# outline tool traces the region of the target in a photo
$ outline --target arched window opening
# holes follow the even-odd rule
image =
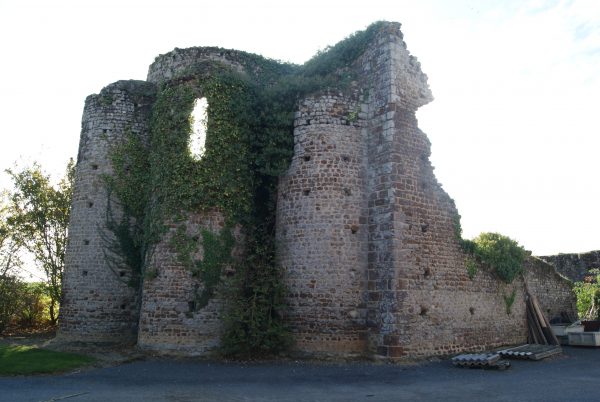
[[[192,132],[189,139],[188,148],[193,159],[200,160],[204,153],[207,127],[207,118],[208,103],[207,99],[204,97],[195,100],[193,110],[191,115],[192,125]]]

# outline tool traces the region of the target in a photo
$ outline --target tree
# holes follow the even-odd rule
[[[55,187],[51,184],[49,176],[43,173],[41,168],[36,162],[32,167],[26,168],[19,172],[7,170],[13,181],[14,187],[14,192],[10,194],[11,210],[11,215],[8,220],[8,224],[14,227],[17,239],[31,253],[45,274],[48,293],[50,300],[49,312],[52,323],[56,323],[57,315],[57,308],[61,299],[61,283],[63,271],[72,193],[72,186],[74,175],[74,163],[72,159],[68,163],[65,177]]]
[[[11,321],[19,308],[21,283],[15,276],[4,275],[0,275],[0,335],[4,331]]]
[[[9,207],[7,202],[8,192],[4,192],[0,194],[0,277],[4,277],[13,274],[17,268],[21,266],[22,263],[19,252],[22,246],[14,231],[14,227],[8,223],[9,215]]]
[[[11,321],[18,308],[19,292],[19,280],[14,276],[16,268],[21,265],[21,261],[19,252],[21,245],[14,233],[14,227],[7,222],[9,215],[9,207],[7,203],[8,193],[2,192],[0,195],[0,335]]]

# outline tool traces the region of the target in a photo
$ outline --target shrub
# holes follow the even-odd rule
[[[478,268],[477,263],[473,258],[469,257],[466,258],[465,264],[469,278],[472,280],[474,279],[478,271]]]
[[[50,303],[50,299],[47,294],[47,290],[43,283],[23,283],[20,290],[20,304],[16,315],[20,326],[23,327],[34,327],[49,320],[48,311],[48,307]]]
[[[6,275],[4,276],[0,276],[0,334],[2,334],[6,327],[10,324],[18,310],[22,283],[17,278]]]
[[[600,279],[600,272],[597,270],[590,270],[590,274],[595,274],[590,282],[576,282],[573,289],[577,298],[577,305],[578,315],[580,319],[595,320],[600,318],[600,284],[598,283]]]
[[[474,246],[474,255],[483,263],[491,266],[502,280],[507,283],[511,283],[515,277],[523,273],[523,264],[526,254],[525,249],[519,245],[516,241],[497,233],[482,233],[473,240]]]

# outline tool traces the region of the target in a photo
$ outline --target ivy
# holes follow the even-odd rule
[[[335,45],[331,47],[327,47],[322,51],[318,52],[315,56],[305,63],[303,67],[303,74],[309,76],[325,76],[334,74],[341,75],[341,73],[346,73],[347,66],[351,65],[359,56],[363,54],[376,35],[386,25],[381,20],[372,24],[363,31],[356,32]]]
[[[273,236],[262,226],[252,236],[246,244],[254,251],[236,273],[234,280],[227,294],[235,302],[230,304],[229,309],[224,318],[225,330],[222,340],[222,349],[224,354],[245,357],[259,355],[279,353],[287,349],[291,343],[291,336],[282,319],[281,313],[285,308],[285,298],[286,290],[282,280],[282,274],[275,262]]]
[[[221,281],[222,274],[225,268],[233,263],[232,252],[235,242],[231,228],[227,227],[222,230],[220,234],[215,234],[205,229],[201,231],[202,239],[203,259],[198,259],[193,256],[198,249],[199,238],[187,236],[185,224],[180,224],[171,239],[170,244],[176,252],[178,261],[181,265],[190,271],[193,277],[197,277],[202,284],[202,288],[195,291],[195,298],[192,310],[196,311],[207,306],[210,300],[214,295],[218,286]]]
[[[476,260],[469,256],[469,257],[466,258],[465,264],[467,271],[468,277],[472,280],[474,279],[478,271],[478,266]]]
[[[510,315],[512,311],[512,306],[514,303],[516,296],[516,288],[513,288],[513,289],[510,295],[507,295],[503,293],[503,298],[505,303],[506,313],[508,315]]]
[[[124,141],[111,151],[114,174],[105,181],[110,193],[116,196],[124,213],[122,220],[113,219],[107,212],[107,227],[116,239],[111,249],[137,272],[137,287],[145,279],[153,279],[159,272],[147,270],[146,263],[154,248],[168,233],[169,227],[176,226],[169,242],[179,261],[200,283],[192,311],[202,309],[217,292],[226,301],[223,316],[225,331],[222,339],[223,353],[235,355],[261,355],[280,352],[290,345],[290,337],[281,315],[285,307],[285,290],[280,269],[275,261],[275,221],[278,177],[288,169],[293,152],[293,122],[298,100],[331,87],[345,92],[357,78],[349,67],[363,52],[384,25],[376,23],[318,54],[303,66],[294,66],[247,53],[215,49],[246,67],[244,74],[218,62],[203,62],[181,73],[159,88],[153,105],[148,145],[128,133]],[[207,97],[207,132],[204,155],[197,161],[187,148],[193,124],[190,119],[195,99]],[[188,235],[185,222],[190,214],[217,210],[225,216],[225,227],[219,234],[204,230],[197,236]],[[232,258],[234,242],[233,227],[240,227],[244,260]],[[230,267],[234,275],[225,281],[225,267]],[[350,112],[349,120],[358,119],[358,112]],[[201,244],[204,258],[195,257]]]
[[[152,244],[147,241],[144,222],[149,199],[149,176],[143,172],[148,172],[149,164],[146,148],[139,137],[127,128],[121,142],[113,146],[109,154],[113,169],[113,174],[103,176],[107,190],[106,231],[101,229],[101,236],[104,247],[104,255],[109,267],[115,274],[118,279],[141,291],[141,280],[144,274],[146,261],[149,254],[147,247]],[[129,275],[125,276],[120,275],[122,270],[129,270]],[[115,211],[115,206],[120,212]]]

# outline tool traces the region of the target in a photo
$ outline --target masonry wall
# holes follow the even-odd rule
[[[142,302],[139,321],[138,347],[148,350],[195,355],[204,355],[219,347],[223,324],[221,315],[225,301],[222,293],[218,291],[205,306],[198,305],[197,297],[203,289],[203,283],[178,261],[178,255],[170,241],[177,225],[171,225],[170,229],[158,243],[152,253],[151,261],[147,269],[150,273],[144,282]],[[243,63],[244,59],[242,52],[213,48],[197,48],[177,49],[156,58],[149,68],[147,80],[159,84],[176,80],[181,77],[208,74],[212,71],[209,63],[217,63],[245,75]],[[201,231],[205,230],[218,235],[225,226],[225,219],[221,211],[215,210],[200,212],[186,212],[181,221],[186,225],[188,237],[197,239],[197,250],[193,257],[194,260],[202,260],[204,256]],[[235,258],[242,258],[242,227],[236,227],[235,231],[236,245],[233,252]],[[227,274],[223,273],[224,282],[220,286],[227,287]],[[202,88],[195,88],[200,95]]]
[[[536,257],[529,257],[525,263],[525,277],[530,292],[536,296],[540,304],[541,309],[549,320],[565,315],[574,320],[577,319],[577,314],[576,297],[572,289],[573,283],[555,269],[555,267]]]
[[[207,306],[197,306],[197,294],[202,291],[203,285],[199,279],[192,276],[191,272],[178,261],[178,256],[170,242],[177,225],[172,225],[169,231],[163,237],[154,250],[148,269],[149,274],[144,282],[139,328],[138,346],[143,349],[162,351],[173,351],[195,355],[205,354],[218,346],[222,328],[221,314],[223,299],[218,293],[210,300]],[[201,231],[204,229],[218,235],[225,225],[222,214],[215,210],[190,214],[186,222],[187,235],[198,242],[197,252],[192,256],[196,260],[201,260],[203,256],[202,238]]]
[[[134,289],[127,285],[131,273],[126,267],[111,266],[107,263],[104,236],[112,237],[106,230],[108,196],[103,177],[112,173],[109,157],[110,148],[122,140],[127,130],[146,141],[148,137],[148,121],[155,90],[153,85],[140,81],[120,81],[106,87],[97,95],[91,95],[86,100],[82,121],[82,128],[75,176],[73,197],[63,280],[63,298],[60,311],[58,338],[65,341],[101,341],[136,342],[138,306]],[[111,204],[115,219],[120,219],[119,204],[113,199]]]
[[[398,24],[389,24],[353,66],[361,78],[344,96],[317,96],[304,100],[296,117],[294,158],[288,172],[280,181],[278,208],[278,232],[279,256],[290,289],[288,317],[296,339],[296,348],[299,352],[344,355],[360,353],[390,359],[410,358],[480,350],[527,341],[523,279],[506,285],[488,268],[482,266],[474,278],[469,278],[465,264],[468,257],[460,248],[455,227],[458,214],[453,202],[436,180],[429,160],[430,144],[425,134],[419,130],[415,113],[419,107],[431,101],[432,97],[418,61],[407,52]],[[551,310],[571,308],[571,295],[560,277],[536,270],[537,264],[531,264],[534,270],[528,277],[534,292],[541,292],[542,286],[550,286],[558,292],[553,299],[540,294],[540,302]],[[347,111],[357,110],[356,124],[344,120]],[[505,300],[515,291],[515,301],[509,310]],[[339,194],[347,187],[350,191],[344,197]],[[344,162],[343,154],[352,156]],[[338,171],[346,172],[340,179]]]
[[[206,62],[216,62],[222,65],[230,67],[232,70],[243,73],[244,69],[239,56],[241,52],[223,49],[200,47],[191,47],[193,48],[179,49],[177,48],[172,51],[157,57],[154,62],[150,65],[147,77],[147,81],[155,83],[163,83],[186,74],[192,75],[206,69]]]
[[[586,276],[596,276],[589,274],[589,270],[594,269],[600,269],[600,251],[591,251],[586,253],[560,254],[552,256],[543,256],[539,258],[554,266],[557,270],[560,273],[573,281],[583,281]]]
[[[277,218],[277,238],[279,261],[285,273],[285,279],[289,290],[287,318],[293,332],[297,348],[306,353],[363,354],[366,345],[364,288],[366,284],[365,269],[367,252],[366,203],[364,188],[366,161],[360,106],[355,99],[350,99],[340,94],[327,94],[303,100],[295,117],[294,154],[288,173],[280,179]]]
[[[429,161],[430,144],[424,133],[418,129],[415,113],[418,108],[432,99],[426,79],[417,60],[408,53],[398,26],[390,26],[388,32],[380,36],[370,63],[373,87],[369,112],[369,196],[370,250],[368,270],[370,347],[372,353],[389,358],[414,357],[471,350],[517,342],[525,335],[522,285],[519,290],[513,311],[507,315],[502,295],[507,289],[491,274],[483,271],[471,281],[468,277],[464,263],[465,257],[458,244],[455,232],[455,219],[457,212],[452,201],[437,182]]]
[[[288,171],[280,178],[277,211],[277,254],[289,292],[285,317],[293,333],[296,351],[309,355],[372,356],[393,360],[480,350],[526,341],[525,284],[520,278],[506,285],[484,266],[470,279],[464,262],[468,257],[461,249],[454,229],[458,211],[433,174],[429,140],[418,127],[416,110],[433,99],[418,61],[408,53],[398,23],[386,23],[360,57],[350,66],[358,80],[342,90],[323,89],[300,100],[294,122],[294,154]],[[180,77],[195,74],[215,61],[249,76],[260,74],[260,68],[246,53],[212,48],[189,48],[159,56],[150,67],[147,82],[118,82],[86,100],[78,161],[63,292],[59,337],[69,340],[137,342],[142,349],[204,355],[218,346],[222,328],[220,313],[225,299],[218,293],[204,308],[195,306],[195,295],[203,286],[178,260],[170,240],[176,228],[174,224],[152,252],[140,297],[127,285],[128,271],[112,269],[106,262],[102,240],[108,200],[101,176],[112,172],[108,157],[110,146],[117,143],[129,129],[146,141],[155,85]],[[541,260],[529,259],[525,280],[550,318],[564,311],[575,311],[571,285]],[[197,259],[203,258],[201,229],[217,234],[225,225],[220,211],[189,213],[184,220],[189,236],[198,238]],[[509,310],[504,299],[515,292],[515,302]],[[244,258],[239,246],[235,256]]]

